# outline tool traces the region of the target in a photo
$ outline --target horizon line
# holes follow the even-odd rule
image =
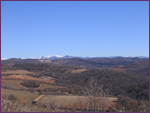
[[[91,57],[87,56],[85,57],[92,58],[113,58],[120,57],[124,57],[129,58],[127,57],[136,58],[134,57],[143,58],[149,58],[149,56],[97,56]],[[17,57],[5,58],[1,58],[1,60],[5,60],[14,58],[19,59],[40,59],[40,57],[43,57],[41,56],[39,57],[35,57],[37,58],[33,57],[23,58]],[[44,55],[43,56],[48,57],[60,56],[62,55],[52,55],[54,56],[47,55],[49,56]],[[70,57],[79,58],[77,57],[86,58],[83,56],[72,56]],[[65,55],[61,57],[69,56],[71,55]],[[60,57],[57,58],[59,59]]]

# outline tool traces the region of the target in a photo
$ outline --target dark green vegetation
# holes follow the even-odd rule
[[[27,87],[29,87],[36,88],[40,86],[40,83],[38,81],[32,80],[25,80],[20,84]]]
[[[37,77],[39,78],[45,76],[51,77],[55,79],[55,85],[58,85],[63,87],[61,88],[49,88],[49,87],[42,89],[37,89],[36,88],[37,92],[42,92],[43,94],[47,92],[58,92],[56,91],[65,92],[75,95],[84,95],[84,87],[88,87],[90,78],[92,77],[97,83],[99,86],[103,84],[103,91],[108,95],[112,97],[117,97],[118,99],[117,109],[121,109],[124,105],[126,111],[141,111],[140,103],[141,101],[145,103],[149,102],[149,59],[143,58],[128,58],[120,57],[116,58],[102,58],[82,59],[78,58],[64,59],[50,60],[52,61],[46,63],[46,59],[43,64],[40,60],[30,59],[23,60],[21,59],[13,59],[1,61],[1,68],[2,72],[10,70],[26,70],[35,73],[35,74],[29,76]],[[85,71],[78,73],[70,73],[74,70],[81,69],[86,69]],[[24,81],[23,83],[29,87],[33,85],[26,81]],[[36,87],[40,86],[37,82]],[[31,83],[34,83],[33,80]]]

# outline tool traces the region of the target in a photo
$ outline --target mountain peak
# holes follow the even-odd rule
[[[7,60],[7,58],[3,58],[0,60]]]
[[[64,56],[58,55],[54,55],[52,56],[41,56],[37,59],[59,59],[70,58],[74,58],[71,56]]]

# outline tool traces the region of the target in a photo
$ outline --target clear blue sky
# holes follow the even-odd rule
[[[87,57],[85,56],[94,57],[125,56],[144,56],[149,57],[149,1],[130,1],[122,2],[114,1],[110,2],[110,1],[105,2],[101,1],[18,1],[2,1],[1,4],[1,58],[10,58],[14,57],[19,58],[27,58],[34,57],[36,58],[43,55],[63,55],[80,56]]]

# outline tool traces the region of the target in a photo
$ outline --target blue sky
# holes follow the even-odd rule
[[[85,56],[94,57],[124,56],[126,57],[129,56],[135,57],[136,56],[149,56],[149,2],[147,1],[107,1],[43,1],[1,1],[1,58],[27,58],[34,57],[36,58],[43,55],[63,55],[80,56],[87,57]]]

